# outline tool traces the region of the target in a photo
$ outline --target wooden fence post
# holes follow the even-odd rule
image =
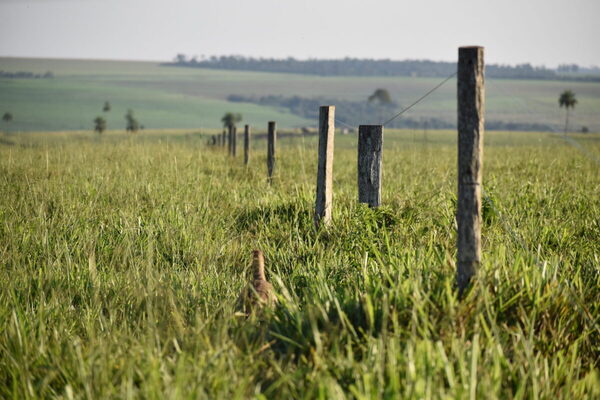
[[[237,153],[237,129],[235,125],[234,125],[232,129],[232,156],[235,157],[236,157]]]
[[[224,147],[226,143],[226,132],[224,128],[221,136],[221,146],[223,146]]]
[[[228,154],[231,155],[232,153],[232,138],[233,126],[229,124],[228,129],[227,140],[228,150]]]
[[[376,207],[380,206],[381,198],[381,167],[382,159],[383,129],[383,125],[360,125],[358,139],[358,181],[359,203],[366,203],[371,207]]]
[[[244,164],[247,165],[249,164],[250,150],[250,140],[251,130],[249,125],[245,125],[244,136]]]
[[[267,157],[268,177],[270,184],[272,181],[273,174],[275,167],[275,161],[276,139],[276,121],[268,121],[268,136]]]
[[[459,47],[457,95],[458,105],[458,170],[457,233],[457,285],[461,295],[468,286],[472,278],[476,273],[481,261],[481,190],[483,155],[484,115],[484,47]]]
[[[331,222],[332,214],[332,175],[334,151],[335,117],[335,106],[321,106],[319,110],[319,136],[318,161],[316,199],[314,222],[317,228],[322,224],[327,225]]]

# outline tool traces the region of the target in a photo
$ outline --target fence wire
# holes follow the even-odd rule
[[[391,118],[380,124],[384,126],[386,125],[402,115],[409,110],[419,103],[438,89],[442,86],[448,81],[457,75],[457,72],[454,73],[447,77],[437,85],[431,89],[411,104],[396,114]]]

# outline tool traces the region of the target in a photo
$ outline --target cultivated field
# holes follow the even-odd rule
[[[146,132],[133,137],[112,131],[100,138],[87,133],[1,135],[0,145],[0,398],[361,398],[538,398],[571,399],[600,397],[600,325],[600,173],[591,157],[600,156],[600,135],[574,135],[589,157],[550,133],[486,133],[484,181],[483,267],[469,295],[460,302],[453,288],[455,268],[456,132],[385,131],[383,206],[375,211],[356,204],[356,135],[337,136],[334,169],[334,224],[327,230],[314,231],[312,220],[316,166],[316,136],[280,139],[274,185],[266,184],[265,141],[254,140],[250,167],[228,157],[224,149],[205,146],[206,138],[194,131]],[[248,319],[234,315],[236,298],[248,279],[246,275],[254,247],[265,251],[267,275],[278,293],[279,307]],[[219,72],[168,70],[187,75]],[[20,80],[2,84],[26,85]]]
[[[59,60],[0,58],[0,70],[42,73],[53,71],[55,79],[0,79],[0,112],[11,111],[15,120],[2,128],[14,131],[93,130],[92,120],[100,114],[103,102],[109,100],[114,109],[106,115],[109,129],[123,129],[125,125],[124,114],[128,108],[132,108],[143,125],[151,129],[178,128],[194,129],[219,127],[221,115],[228,111],[243,113],[244,123],[264,127],[267,120],[277,120],[280,126],[290,128],[316,124],[312,121],[291,114],[286,110],[246,103],[230,103],[226,101],[228,95],[261,96],[271,95],[298,96],[307,98],[322,97],[334,100],[366,101],[376,88],[387,88],[400,106],[406,106],[440,82],[440,78],[372,77],[322,77],[301,75],[166,67],[150,62]],[[564,111],[558,108],[558,95],[566,89],[572,89],[576,94],[579,102],[571,118],[572,129],[576,131],[585,126],[595,132],[600,131],[600,83],[509,80],[486,80],[486,119],[496,121],[547,124],[560,128],[564,122]],[[456,80],[451,80],[405,116],[413,118],[436,118],[456,122]],[[338,114],[338,118],[343,121],[346,116]]]

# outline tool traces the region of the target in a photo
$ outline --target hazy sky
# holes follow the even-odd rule
[[[0,0],[0,56],[171,60],[177,52],[192,55],[239,55],[273,57],[320,58],[360,57],[402,59],[456,60],[457,46],[476,44],[486,46],[486,62],[515,64],[525,62],[553,67],[561,63],[577,63],[581,65],[600,65],[600,0],[379,0],[293,0]]]

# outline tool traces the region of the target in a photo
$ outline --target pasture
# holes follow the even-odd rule
[[[228,95],[258,96],[277,95],[309,98],[322,97],[333,100],[366,101],[376,88],[387,88],[399,106],[406,106],[440,82],[438,78],[379,77],[323,77],[302,75],[167,67],[151,62],[0,58],[0,70],[8,71],[53,72],[55,79],[0,79],[0,112],[13,112],[15,120],[1,129],[14,132],[21,131],[93,130],[92,120],[101,113],[103,102],[110,101],[113,110],[103,115],[107,118],[109,129],[123,129],[126,109],[132,108],[141,122],[148,129],[186,129],[217,128],[222,115],[229,111],[243,113],[245,123],[260,127],[268,120],[275,120],[283,127],[292,128],[314,124],[316,122],[291,114],[289,110],[246,103],[232,103],[225,101]],[[600,131],[600,83],[514,80],[488,80],[486,84],[486,118],[491,121],[538,123],[561,127],[564,122],[564,111],[558,108],[558,95],[567,88],[576,92],[579,103],[571,116],[572,128],[575,132],[585,125],[593,132]],[[456,118],[456,81],[452,80],[406,115],[415,119],[433,117],[454,122]],[[345,116],[337,115],[342,122]]]
[[[453,287],[455,270],[456,132],[385,131],[382,208],[372,210],[356,203],[356,135],[337,135],[335,148],[333,225],[317,231],[311,222],[315,196],[317,137],[301,135],[280,139],[273,185],[266,184],[265,140],[253,140],[250,166],[228,156],[224,148],[206,146],[207,137],[195,131],[151,131],[135,136],[113,131],[99,137],[88,132],[5,134],[0,137],[0,398],[480,398],[592,398],[600,396],[600,302],[600,177],[597,164],[558,136],[546,133],[486,132],[485,142],[482,268],[467,297],[459,301]],[[247,319],[235,316],[235,300],[246,283],[251,251],[256,247],[265,252],[267,275],[278,293],[279,306]],[[600,156],[600,135],[572,135],[591,156]],[[220,72],[168,69],[190,80],[196,75],[218,79]],[[73,66],[65,80],[85,80]],[[140,78],[141,91],[157,85]],[[43,66],[61,76],[59,68]]]

